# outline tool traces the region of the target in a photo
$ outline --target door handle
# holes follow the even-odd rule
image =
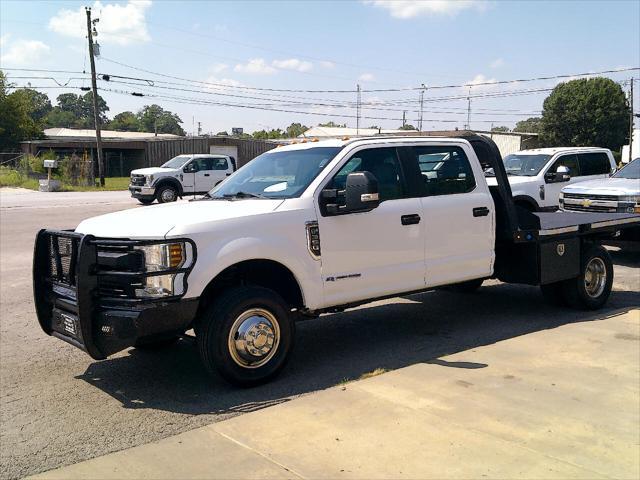
[[[402,225],[412,225],[419,224],[421,217],[417,214],[410,214],[408,215],[402,215],[401,217],[401,221]]]
[[[207,173],[204,174],[205,177],[209,177],[211,175]]]
[[[486,207],[475,207],[477,208],[473,208],[473,216],[476,217],[481,217],[486,216],[489,214],[490,210]]]

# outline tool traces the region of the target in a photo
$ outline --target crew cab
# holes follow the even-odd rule
[[[133,198],[144,204],[149,204],[157,199],[159,203],[173,202],[184,195],[191,194],[203,194],[207,192],[235,171],[235,159],[226,155],[202,154],[177,155],[159,167],[153,167],[131,170],[129,190]]]
[[[554,211],[558,209],[560,191],[564,186],[578,182],[606,178],[615,170],[616,166],[612,153],[609,149],[590,147],[564,147],[560,148],[543,148],[520,151],[506,156],[504,162],[516,205],[531,211]],[[489,176],[488,181],[490,185],[495,185],[497,181]]]
[[[198,200],[123,211],[91,218],[69,231],[41,230],[36,237],[33,273],[35,305],[40,325],[45,332],[86,351],[93,359],[102,359],[131,346],[143,348],[169,342],[193,328],[203,365],[237,385],[250,386],[270,380],[282,369],[292,349],[296,321],[389,297],[447,286],[463,292],[477,289],[485,279],[496,278],[506,282],[540,285],[544,296],[552,302],[585,309],[599,309],[609,298],[614,274],[610,256],[599,243],[621,229],[640,224],[640,215],[625,213],[531,213],[514,204],[506,172],[496,144],[489,138],[458,132],[456,137],[382,137],[308,142],[280,147],[262,154]],[[488,187],[483,171],[493,168],[496,184]]]

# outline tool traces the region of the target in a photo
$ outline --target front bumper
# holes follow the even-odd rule
[[[129,190],[133,198],[151,198],[155,197],[155,187],[129,185]]]
[[[182,333],[190,327],[198,307],[198,300],[167,297],[160,299],[147,299],[133,298],[127,285],[138,284],[151,273],[143,272],[140,265],[127,264],[128,255],[136,245],[144,244],[145,241],[97,239],[90,235],[84,235],[69,231],[42,230],[37,234],[34,251],[33,272],[34,298],[38,320],[43,331],[86,351],[93,359],[103,359],[112,354],[134,345],[140,340]],[[189,269],[176,269],[172,271],[185,274],[185,290]]]

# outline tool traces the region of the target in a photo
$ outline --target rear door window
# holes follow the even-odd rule
[[[605,175],[611,173],[611,167],[608,155],[604,152],[591,152],[589,153],[582,153],[578,154],[578,159],[582,176],[599,175]]]
[[[468,159],[462,148],[455,146],[419,146],[411,148],[418,164],[422,179],[422,196],[446,195],[470,192],[475,188],[476,182]]]
[[[228,162],[226,158],[222,157],[213,157],[212,160],[212,164],[213,170],[227,170],[228,168]]]

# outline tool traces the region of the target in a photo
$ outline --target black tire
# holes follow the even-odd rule
[[[171,336],[173,337],[158,339],[143,339],[139,340],[134,344],[134,348],[145,351],[156,351],[166,349],[174,346],[179,340],[179,336]]]
[[[138,200],[141,204],[146,205],[150,205],[156,199],[145,199],[139,198]]]
[[[564,296],[569,306],[577,309],[588,310],[595,310],[600,308],[607,302],[612,288],[613,280],[613,264],[610,256],[606,249],[598,244],[585,250],[582,256],[580,274],[578,277],[563,282],[563,288]],[[605,275],[602,279],[602,271]],[[590,272],[586,271],[589,266]]]
[[[551,284],[541,285],[540,288],[543,296],[546,302],[552,305],[559,306],[567,306],[567,302],[564,293],[564,282],[556,282]]]
[[[203,314],[197,321],[196,335],[199,352],[203,363],[208,372],[213,374],[216,370],[230,383],[243,387],[251,387],[267,382],[277,375],[285,365],[294,342],[295,326],[289,307],[283,299],[274,291],[260,287],[237,287],[225,291]],[[258,319],[262,327],[250,328],[248,334],[259,332],[257,336],[246,335],[254,340],[243,343],[238,334],[238,326],[250,324],[251,319]],[[237,343],[231,341],[232,329],[237,333],[233,336],[249,349],[258,352],[257,348],[264,348],[263,358],[251,357],[251,361],[246,358],[252,354],[236,347]],[[269,350],[269,334],[273,345]],[[259,339],[265,344],[252,343]],[[271,325],[272,321],[278,325]],[[243,320],[244,315],[249,316]]]
[[[157,197],[159,203],[168,203],[176,201],[178,197],[178,192],[176,188],[171,185],[165,185],[158,188]]]
[[[447,289],[448,290],[459,293],[473,293],[477,291],[482,285],[485,279],[475,279],[472,280],[448,286]]]

